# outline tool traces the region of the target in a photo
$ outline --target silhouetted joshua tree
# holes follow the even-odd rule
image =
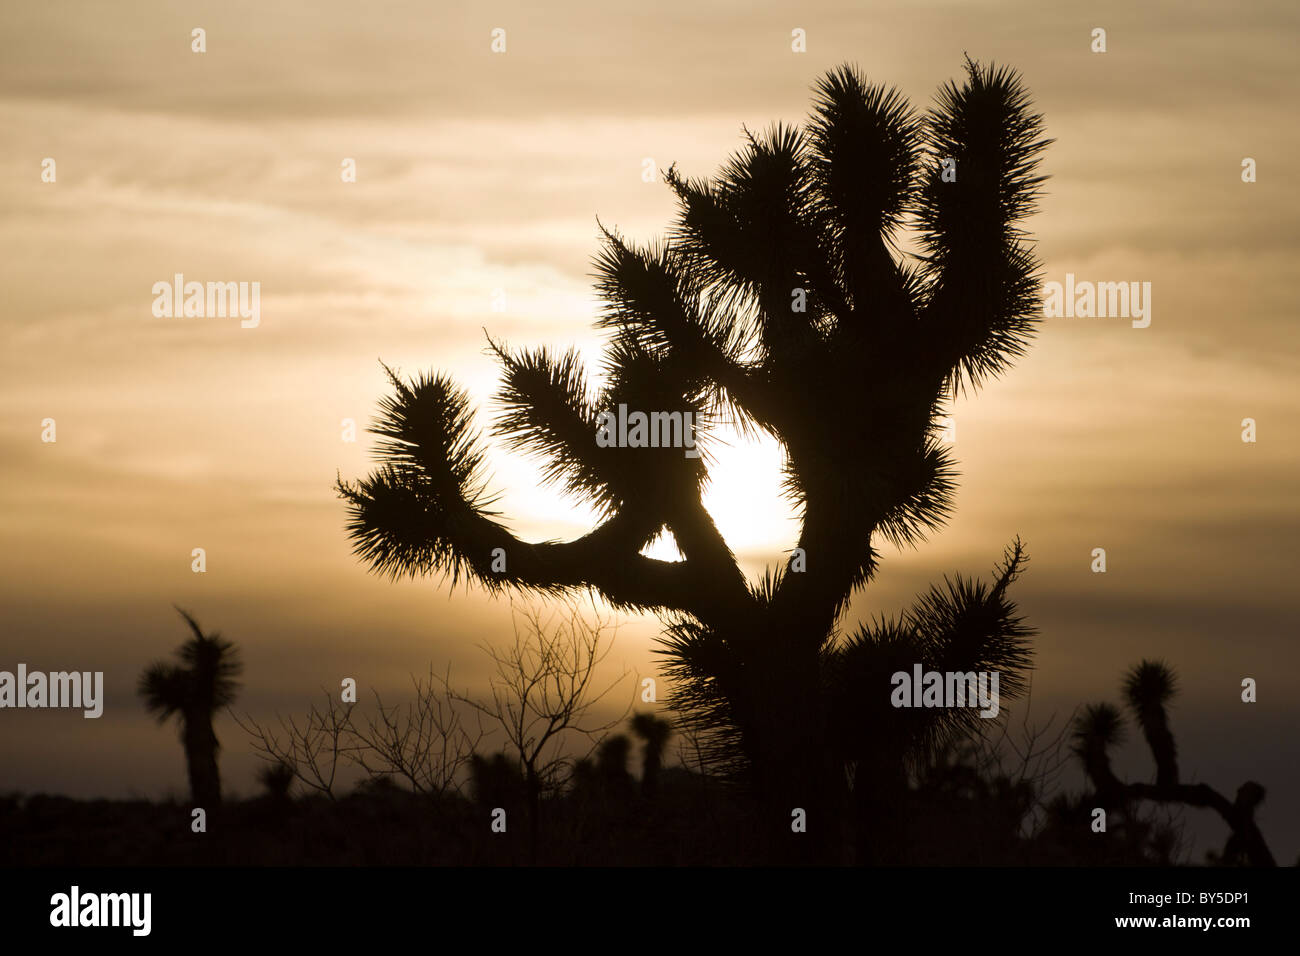
[[[658,789],[659,777],[664,749],[672,733],[672,724],[648,712],[634,714],[630,722],[631,731],[644,742],[642,781],[642,792],[647,797],[654,797]]]
[[[141,675],[137,689],[148,711],[156,716],[160,725],[175,714],[180,717],[181,740],[185,750],[192,799],[195,806],[211,810],[221,804],[217,754],[220,746],[212,725],[213,713],[233,702],[239,686],[235,679],[243,670],[234,644],[220,638],[218,634],[204,635],[195,619],[188,612],[178,609],[193,635],[175,650],[179,665],[161,661],[150,665]]]
[[[487,758],[475,752],[470,758],[471,790],[474,800],[484,807],[501,807],[513,810],[524,802],[525,782],[518,760],[503,752],[498,752]]]
[[[1095,790],[1096,805],[1106,809],[1127,809],[1128,804],[1142,800],[1165,804],[1175,803],[1213,808],[1230,827],[1230,836],[1217,862],[1230,865],[1242,862],[1255,866],[1275,866],[1275,861],[1253,816],[1265,796],[1265,788],[1251,780],[1241,785],[1233,802],[1206,784],[1180,784],[1175,745],[1165,708],[1176,692],[1175,673],[1163,662],[1144,660],[1127,673],[1123,686],[1126,701],[1137,719],[1156,762],[1156,784],[1125,783],[1115,775],[1110,765],[1109,749],[1123,741],[1123,716],[1118,709],[1106,703],[1088,706],[1075,725],[1075,749]]]
[[[1163,787],[1178,785],[1178,774],[1176,745],[1167,720],[1165,708],[1177,691],[1173,672],[1161,662],[1145,660],[1130,671],[1125,679],[1123,689],[1125,698],[1136,717],[1155,760],[1157,771],[1157,785]]]
[[[271,803],[278,806],[286,804],[290,801],[290,792],[292,785],[297,777],[294,767],[286,763],[278,763],[265,765],[259,769],[256,775],[258,780],[266,790],[266,796]]]
[[[973,711],[891,711],[889,674],[913,665],[1002,672],[1001,697],[1015,699],[1028,663],[1027,636],[1005,591],[1025,560],[1017,541],[991,588],[959,579],[929,593],[902,619],[875,622],[840,641],[836,626],[850,599],[877,571],[880,542],[912,546],[943,524],[952,507],[956,473],[939,431],[952,398],[1003,372],[1024,350],[1040,312],[1036,262],[1016,224],[1034,207],[1042,125],[1014,72],[968,61],[965,82],[942,86],[933,109],[921,117],[896,93],[843,66],[820,80],[812,120],[804,129],[780,124],[747,140],[713,182],[665,173],[681,209],[667,242],[636,248],[608,229],[595,268],[608,338],[602,384],[593,392],[577,351],[512,351],[490,342],[505,372],[494,433],[511,447],[541,459],[544,478],[602,513],[598,527],[572,541],[525,542],[497,520],[468,396],[444,374],[396,375],[377,422],[379,468],[358,483],[339,482],[356,551],[380,574],[470,577],[488,587],[556,594],[592,587],[617,607],[662,613],[669,626],[663,649],[682,719],[710,731],[714,749],[764,797],[774,830],[788,830],[792,806],[805,809],[811,822],[801,850],[838,843],[832,815],[846,808],[852,776],[863,830],[882,828],[881,806],[902,797],[907,756],[968,724]],[[769,434],[785,447],[785,492],[800,511],[802,530],[790,562],[751,585],[702,502],[717,424],[730,421],[743,435]],[[685,560],[659,561],[640,552],[666,528]],[[610,419],[621,412],[650,417],[616,441]],[[909,218],[917,231],[919,254],[899,252],[900,228]],[[691,432],[703,457],[684,454]],[[851,723],[832,729],[831,714]]]
[[[605,738],[597,748],[596,769],[601,784],[606,794],[618,800],[625,800],[630,797],[633,791],[633,782],[627,766],[631,748],[631,739],[624,734],[614,734]]]

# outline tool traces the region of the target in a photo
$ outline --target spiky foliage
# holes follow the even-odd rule
[[[967,60],[965,80],[943,86],[931,111],[918,115],[899,94],[845,65],[820,80],[810,123],[746,133],[743,148],[711,179],[665,173],[680,209],[665,241],[640,247],[605,228],[594,279],[604,305],[598,324],[610,332],[599,387],[589,382],[576,354],[493,348],[504,369],[494,433],[509,448],[539,458],[544,479],[601,511],[599,526],[575,541],[531,543],[518,539],[487,510],[481,448],[464,396],[445,376],[393,377],[395,393],[380,409],[380,468],[360,483],[339,482],[356,551],[380,573],[468,576],[487,586],[555,593],[593,587],[616,607],[660,612],[669,624],[663,650],[678,687],[673,702],[689,725],[709,731],[713,748],[774,794],[797,779],[831,799],[841,760],[873,760],[868,747],[829,743],[828,714],[848,709],[847,675],[878,672],[888,658],[970,670],[1006,667],[1002,697],[1014,698],[1029,657],[1005,589],[1023,560],[1019,545],[992,588],[959,579],[921,599],[902,619],[874,623],[838,646],[832,637],[850,598],[877,570],[878,542],[914,546],[947,520],[957,474],[937,427],[955,394],[1002,372],[1026,348],[1036,319],[1036,263],[1018,223],[1032,211],[1039,183],[1034,164],[1048,141],[1015,73]],[[761,582],[749,583],[700,500],[708,481],[711,440],[720,421],[773,437],[785,447],[784,490],[799,511],[806,570],[771,570]],[[600,415],[623,404],[634,411],[696,414],[702,458],[685,457],[680,447],[610,448],[597,444]],[[667,528],[685,559],[659,562],[639,552]],[[965,716],[907,731],[918,748],[930,747]],[[898,231],[910,222],[919,233],[920,256],[901,254]],[[943,175],[943,160],[955,160],[956,179]]]
[[[1126,675],[1123,689],[1125,698],[1135,714],[1157,765],[1157,784],[1172,785],[1178,783],[1177,749],[1166,713],[1166,706],[1177,691],[1174,674],[1167,665],[1160,661],[1143,660]]]
[[[140,676],[137,691],[147,709],[161,724],[173,716],[180,717],[180,735],[185,751],[192,797],[197,807],[212,808],[220,804],[220,786],[217,758],[219,743],[212,725],[213,714],[233,702],[240,686],[236,680],[243,669],[235,645],[216,634],[205,635],[192,615],[177,608],[193,635],[177,648],[175,653],[179,663],[154,662]]]
[[[943,588],[933,587],[898,618],[883,618],[864,626],[829,652],[827,664],[832,705],[831,723],[846,761],[869,761],[878,746],[872,739],[883,732],[916,769],[976,729],[982,719],[976,707],[900,709],[890,705],[891,676],[898,672],[910,674],[915,663],[927,671],[962,673],[977,670],[999,673],[998,701],[1019,699],[1025,691],[1031,659],[1029,639],[1032,635],[1006,591],[1021,571],[1026,560],[1019,540],[1007,552],[1004,562],[995,570],[993,585],[959,576],[945,580]]]
[[[1122,743],[1125,737],[1123,718],[1119,710],[1109,703],[1088,705],[1078,719],[1074,735],[1077,752],[1085,752],[1091,748],[1109,749]]]
[[[1077,719],[1073,749],[1100,793],[1110,796],[1119,786],[1119,782],[1111,768],[1110,761],[1110,750],[1121,743],[1126,735],[1122,715],[1118,709],[1107,703],[1101,703],[1087,706]]]

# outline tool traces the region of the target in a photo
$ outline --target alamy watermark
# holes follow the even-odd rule
[[[695,413],[688,411],[628,412],[627,404],[619,404],[616,411],[602,411],[598,417],[597,446],[602,448],[617,447],[640,448],[685,448],[685,458],[701,458],[701,452],[695,448]]]
[[[891,694],[892,707],[980,707],[979,716],[983,718],[995,718],[999,712],[999,672],[943,672],[933,671],[923,672],[922,664],[915,664],[912,673],[897,671],[891,677],[891,684],[895,687]]]
[[[1151,322],[1151,282],[1106,282],[1076,281],[1074,273],[1066,273],[1065,282],[1046,282],[1044,288],[1043,316],[1050,318],[1070,317],[1091,318],[1131,318],[1133,328],[1147,328]]]
[[[256,328],[260,322],[260,282],[212,282],[185,281],[182,273],[176,273],[171,282],[161,281],[154,283],[151,290],[155,297],[152,306],[152,315],[158,318],[193,317],[241,317],[241,328]]]
[[[151,892],[119,893],[82,893],[77,885],[72,885],[69,893],[57,893],[51,896],[50,925],[54,927],[129,927],[136,937],[148,936],[151,931]]]
[[[25,663],[18,663],[16,672],[0,671],[0,708],[65,708],[82,709],[85,719],[98,719],[103,713],[103,672],[29,672]]]

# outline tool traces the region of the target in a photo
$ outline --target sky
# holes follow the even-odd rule
[[[1019,365],[955,407],[955,451],[962,477],[953,521],[916,550],[892,551],[847,618],[895,612],[943,574],[986,575],[1017,534],[1031,557],[1015,593],[1037,635],[1031,719],[1064,721],[1082,703],[1117,699],[1122,672],[1145,656],[1170,661],[1182,684],[1171,713],[1185,777],[1231,794],[1248,778],[1269,788],[1258,819],[1279,861],[1300,857],[1296,571],[1300,532],[1297,378],[1300,364],[1292,275],[1300,238],[1293,160],[1300,153],[1294,49],[1300,10],[1288,0],[1237,7],[1199,3],[882,2],[597,4],[482,3],[449,9],[422,3],[23,2],[0,6],[0,291],[0,668],[103,670],[108,700],[99,721],[70,712],[0,711],[0,789],[112,796],[183,792],[185,768],[174,730],[156,728],[133,695],[138,672],[186,637],[174,603],[240,645],[247,668],[238,710],[260,717],[297,711],[344,676],[393,696],[433,663],[480,687],[486,663],[476,644],[509,636],[510,605],[474,589],[372,576],[351,553],[333,480],[369,472],[369,436],[343,441],[343,419],[365,426],[387,388],[380,361],[405,371],[446,370],[483,403],[497,384],[485,334],[518,346],[573,346],[597,356],[591,268],[600,222],[641,243],[663,234],[675,210],[668,188],[644,166],[708,176],[741,144],[742,129],[803,120],[817,76],[846,61],[925,108],[940,84],[960,77],[964,53],[1019,69],[1054,142],[1042,162],[1049,179],[1032,230],[1047,280],[1151,282],[1149,327],[1121,318],[1048,318]],[[737,442],[721,453],[706,505],[752,576],[793,547],[798,520],[778,494],[780,447]],[[492,486],[517,533],[534,540],[582,535],[594,517],[539,482],[535,465],[495,450]],[[260,320],[155,317],[153,285],[181,273],[187,280],[260,282]],[[653,619],[626,617],[609,664],[655,676]],[[227,788],[251,793],[256,762],[237,726],[218,720]],[[1152,777],[1150,758],[1135,733],[1116,763],[1131,780]],[[1210,812],[1187,812],[1197,854],[1224,836]],[[1242,678],[1258,681],[1258,702],[1240,701]],[[192,548],[206,550],[206,573],[191,572]],[[192,29],[206,30],[206,53],[192,52]],[[1094,548],[1106,549],[1107,572],[1092,572]],[[505,29],[506,52],[491,52],[493,29]],[[806,53],[792,51],[792,30],[806,31]],[[1094,29],[1106,30],[1106,53],[1092,52]],[[55,419],[57,441],[41,441],[45,418]],[[1243,159],[1255,160],[1256,182],[1242,182]],[[355,160],[356,182],[342,181],[343,160]]]

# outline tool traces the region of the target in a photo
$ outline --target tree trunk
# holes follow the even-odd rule
[[[212,728],[210,715],[187,715],[184,733],[187,765],[193,805],[212,811],[219,807],[221,802],[219,774],[217,759],[218,741]]]
[[[841,862],[841,824],[837,782],[830,760],[818,657],[808,645],[796,646],[766,644],[758,680],[751,686],[753,723],[746,746],[754,766],[754,784],[763,818],[781,864],[831,865]]]

